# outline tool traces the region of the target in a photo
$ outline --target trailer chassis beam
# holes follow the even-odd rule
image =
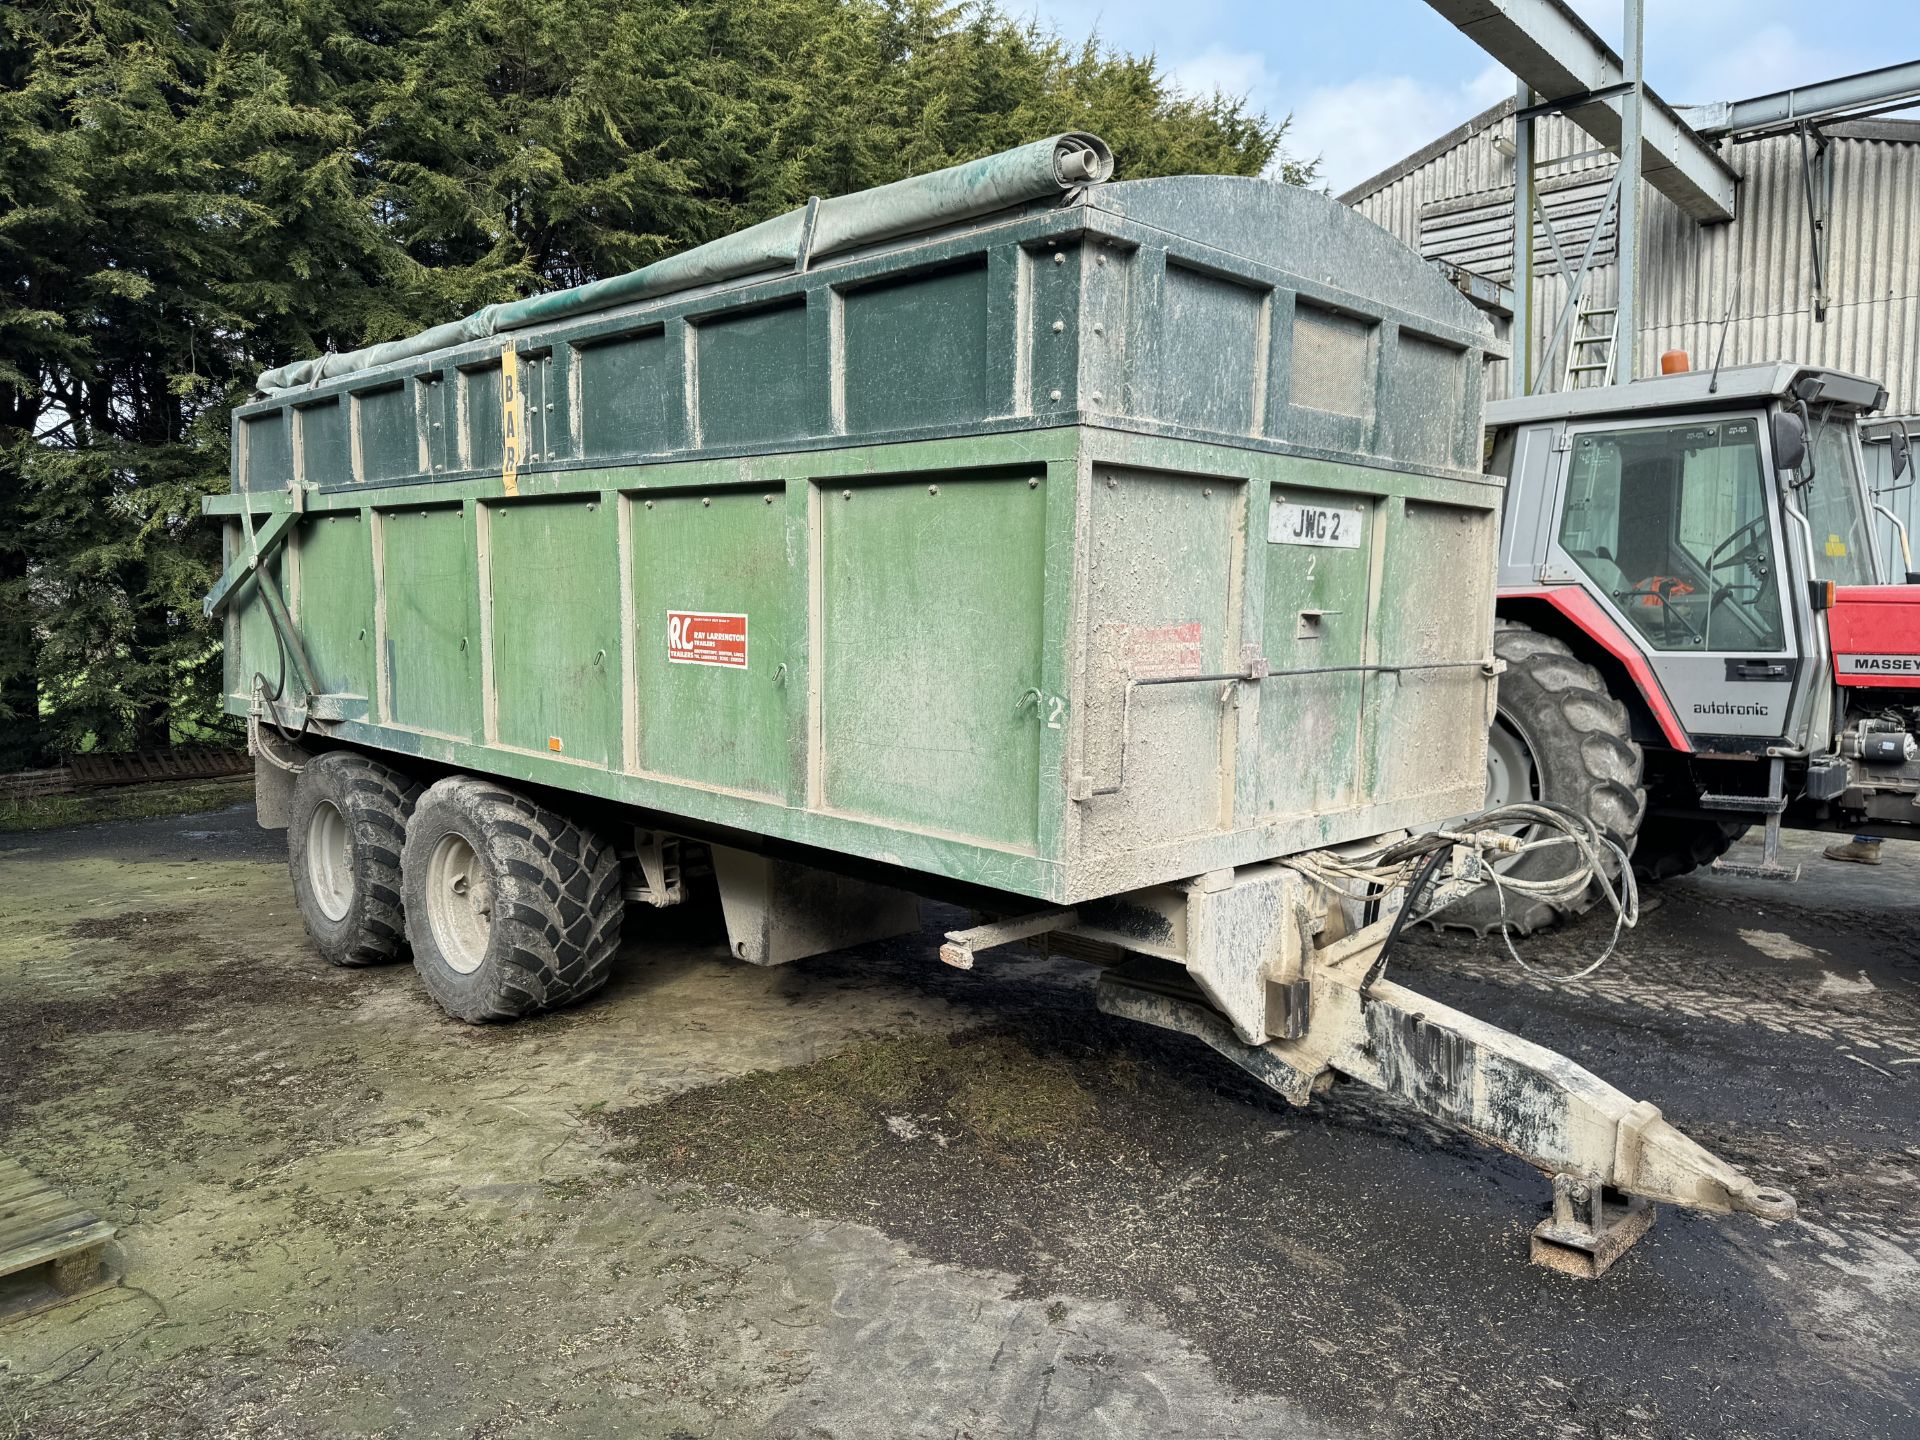
[[[1649,1102],[1635,1100],[1570,1059],[1388,980],[1367,977],[1394,925],[1390,913],[1338,938],[1322,939],[1343,927],[1308,884],[1282,867],[1253,867],[1239,883],[1218,879],[1185,887],[1190,906],[1179,963],[1137,955],[1109,969],[1100,979],[1096,1000],[1101,1011],[1194,1036],[1298,1106],[1340,1078],[1356,1081],[1516,1156],[1555,1177],[1556,1214],[1539,1231],[1535,1258],[1574,1273],[1597,1275],[1651,1224],[1654,1202],[1784,1221],[1797,1213],[1792,1196],[1754,1180],[1681,1133]],[[1236,959],[1209,952],[1224,944]],[[1095,939],[1096,929],[1083,924],[1078,933]]]

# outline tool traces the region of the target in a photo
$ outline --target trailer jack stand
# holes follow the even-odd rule
[[[1531,1261],[1580,1279],[1596,1279],[1652,1227],[1657,1207],[1640,1195],[1610,1196],[1598,1175],[1580,1176],[1564,1173],[1553,1176],[1552,1217],[1541,1222],[1532,1233]]]

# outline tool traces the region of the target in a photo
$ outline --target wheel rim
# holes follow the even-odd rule
[[[485,956],[491,929],[492,889],[487,873],[473,846],[459,833],[447,833],[436,844],[429,860],[427,882],[428,919],[440,954],[451,969],[463,975],[475,972]]]
[[[1520,802],[1538,799],[1538,773],[1531,748],[1503,714],[1498,714],[1488,736],[1486,804],[1488,808]],[[1532,824],[1515,824],[1499,827],[1503,833],[1527,840],[1537,839],[1540,827]],[[1489,862],[1493,869],[1503,874],[1517,863],[1518,857],[1506,856]]]
[[[306,840],[306,864],[311,890],[322,913],[329,921],[338,922],[347,916],[355,896],[350,849],[350,830],[344,814],[330,801],[322,800],[316,807],[309,821]]]
[[[1524,739],[1511,727],[1504,716],[1498,716],[1490,730],[1488,739],[1486,805],[1490,807],[1537,799],[1537,773],[1531,750]]]

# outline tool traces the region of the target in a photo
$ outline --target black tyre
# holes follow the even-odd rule
[[[407,948],[401,889],[401,857],[409,818],[422,787],[396,768],[354,751],[325,751],[308,761],[294,785],[288,828],[289,864],[296,900],[311,941],[326,960],[338,966],[365,966],[404,958]]]
[[[1653,815],[1644,820],[1631,858],[1635,872],[1641,879],[1654,882],[1676,878],[1708,865],[1725,854],[1751,827],[1745,823]]]
[[[624,906],[619,856],[592,832],[500,784],[462,774],[437,782],[420,797],[411,820],[401,869],[408,928],[416,968],[432,997],[453,1017],[473,1024],[505,1020],[576,1001],[606,983],[618,945]]]
[[[1498,714],[1490,741],[1488,805],[1530,798],[1556,803],[1586,816],[1625,850],[1630,850],[1645,813],[1641,750],[1631,738],[1627,708],[1611,696],[1600,673],[1577,658],[1564,642],[1513,621],[1498,621],[1493,651],[1508,667],[1499,680]],[[1591,887],[1573,901],[1557,902],[1507,894],[1505,923],[1518,934],[1532,933],[1590,909],[1600,899],[1597,888]],[[1463,928],[1484,935],[1500,927],[1501,897],[1490,884],[1449,906],[1436,920],[1441,926]],[[1563,847],[1550,847],[1522,857],[1501,873],[1520,879],[1549,879],[1566,871],[1569,861]]]

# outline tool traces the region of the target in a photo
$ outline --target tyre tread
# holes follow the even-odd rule
[[[434,995],[455,1017],[475,1023],[509,1019],[570,1004],[606,984],[618,948],[624,909],[621,864],[615,849],[570,820],[494,782],[460,774],[437,783],[422,804],[453,804],[472,819],[486,845],[498,855],[500,893],[493,909],[494,941],[481,969],[493,968],[493,982],[477,1002],[456,1008],[437,990]],[[409,916],[409,933],[420,956],[425,918]],[[427,863],[423,847],[410,846],[404,864],[408,872]]]
[[[1492,649],[1508,668],[1500,681],[1502,701],[1525,707],[1543,742],[1584,776],[1579,795],[1562,797],[1561,802],[1591,817],[1620,846],[1630,852],[1647,808],[1641,748],[1631,738],[1631,718],[1626,706],[1609,692],[1600,671],[1578,658],[1564,641],[1511,620],[1497,620]],[[1591,887],[1572,902],[1509,900],[1504,921],[1517,934],[1531,934],[1583,913],[1600,899],[1597,887]],[[1442,928],[1459,928],[1484,937],[1502,924],[1499,898],[1489,885],[1446,908],[1433,922]]]
[[[401,895],[399,850],[382,843],[381,836],[403,840],[409,817],[424,787],[400,769],[355,750],[325,751],[309,760],[299,780],[308,792],[334,790],[327,798],[344,803],[353,832],[357,919],[346,947],[336,950],[315,942],[328,962],[348,969],[393,962],[406,957],[407,945]],[[289,865],[304,916],[306,883],[295,848],[289,844]]]

